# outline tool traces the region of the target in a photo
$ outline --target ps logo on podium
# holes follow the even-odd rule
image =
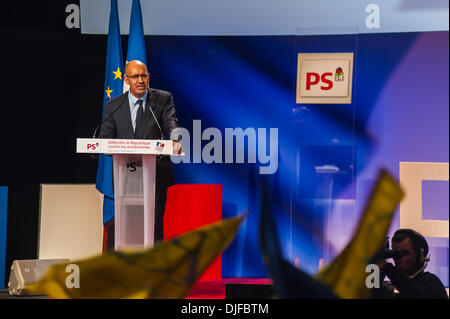
[[[129,170],[131,172],[135,172],[136,170],[136,163],[134,162],[130,162],[132,163],[127,163],[126,166],[127,170]]]
[[[137,159],[135,160],[137,161],[129,162],[126,165],[126,169],[130,172],[136,172],[138,168],[141,168],[142,166],[142,161]]]
[[[96,144],[87,144],[87,150],[90,150],[95,151],[97,147],[98,148],[99,147],[99,143],[94,143]]]

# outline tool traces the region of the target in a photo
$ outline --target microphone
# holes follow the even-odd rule
[[[93,138],[97,138],[96,137],[97,132],[105,122],[111,118],[114,113],[122,107],[122,106],[127,103],[121,103],[118,107],[105,118],[95,129],[93,134]],[[96,154],[91,154],[91,158],[94,159],[98,159],[98,155]]]
[[[161,136],[161,140],[165,139],[163,137],[163,133],[160,125],[150,105],[148,105],[148,109],[150,110],[152,115],[154,119],[155,120],[160,132]],[[159,160],[163,157],[161,155],[157,155],[156,158],[158,160]]]
[[[430,260],[430,258],[426,257],[424,260],[424,264],[417,272],[410,276],[408,277],[411,279],[415,277],[420,273],[427,267],[428,263]]]
[[[121,103],[115,110],[108,115],[108,117],[103,120],[95,129],[93,134],[93,138],[96,138],[96,134],[98,130],[99,129],[100,129],[103,124],[112,117],[113,114],[118,110],[125,104],[127,103]]]
[[[161,136],[161,140],[165,139],[164,138],[162,130],[160,125],[150,105],[147,107],[149,108],[156,123],[159,129]],[[170,139],[172,139],[172,134],[178,129],[174,129],[171,133],[171,135]],[[162,158],[162,156],[161,155],[157,155],[157,158],[158,160]]]
[[[96,138],[96,134],[99,128],[101,128],[101,127],[104,122],[103,120],[95,129],[93,134],[93,138]]]
[[[163,133],[160,125],[150,105],[148,107],[151,112],[152,115],[155,120],[160,132],[161,136],[161,140],[165,139],[163,137]]]

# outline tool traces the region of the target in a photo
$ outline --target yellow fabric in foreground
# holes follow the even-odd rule
[[[369,199],[356,232],[353,238],[339,256],[320,272],[316,276],[316,278],[328,284],[337,295],[341,298],[366,298],[370,297],[370,290],[365,286],[366,272],[366,266],[374,256],[384,245],[386,236],[396,207],[403,197],[403,192],[396,180],[386,171],[382,171],[379,176],[376,184]]]
[[[236,234],[240,224],[245,216],[228,219],[208,225],[159,244],[150,249],[139,252],[108,252],[103,255],[89,259],[56,265],[50,268],[41,280],[35,284],[26,287],[27,291],[34,293],[42,293],[54,298],[181,298],[186,296],[195,281],[224,249],[228,246]],[[65,271],[68,264],[78,265],[80,277],[80,288],[68,288],[65,281],[71,273]]]

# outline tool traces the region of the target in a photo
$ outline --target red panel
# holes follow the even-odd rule
[[[270,278],[225,278],[220,280],[204,281],[195,283],[185,299],[225,299],[225,286],[227,283],[246,284],[264,284],[269,285],[274,284]]]
[[[168,188],[166,207],[164,218],[164,239],[166,240],[208,224],[218,221],[222,219],[222,185],[214,184],[197,184],[193,185],[175,185]],[[221,255],[216,259],[198,280],[214,280],[221,279]]]
[[[102,251],[104,254],[107,250],[107,238],[108,234],[107,229],[107,225],[105,222],[103,230],[103,246]]]

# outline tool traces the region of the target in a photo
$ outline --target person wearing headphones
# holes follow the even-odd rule
[[[449,299],[444,286],[437,276],[429,272],[424,271],[429,260],[427,256],[429,248],[425,238],[417,232],[411,229],[398,229],[395,233],[392,239],[392,249],[400,252],[393,258],[395,266],[391,263],[385,261],[380,264],[382,281],[385,275],[391,280],[391,284],[398,290],[398,294],[392,295],[396,298],[407,299]],[[386,293],[382,297],[387,298]]]

